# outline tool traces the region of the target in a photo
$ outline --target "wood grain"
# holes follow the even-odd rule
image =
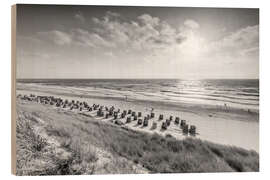
[[[16,5],[12,5],[11,10],[11,173],[15,175],[16,173],[16,18],[17,14],[16,12],[17,8]]]

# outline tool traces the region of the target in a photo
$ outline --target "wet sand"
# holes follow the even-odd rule
[[[197,133],[196,138],[211,141],[217,143],[241,147],[249,150],[251,149],[259,152],[259,116],[258,112],[249,113],[242,109],[230,109],[228,110],[221,107],[197,104],[185,103],[161,102],[155,101],[130,99],[126,100],[122,95],[116,96],[115,95],[111,96],[106,90],[96,89],[93,91],[83,91],[80,89],[76,90],[76,88],[65,88],[53,86],[39,86],[22,84],[18,84],[17,89],[17,94],[24,94],[28,95],[30,94],[60,97],[64,99],[84,101],[91,105],[92,103],[108,106],[113,106],[120,109],[121,111],[131,109],[136,112],[141,111],[143,116],[150,114],[150,109],[154,107],[155,118],[151,119],[147,127],[138,126],[136,121],[126,124],[127,127],[140,131],[145,131],[151,133],[155,132],[161,134],[170,134],[179,139],[183,139],[187,135],[183,135],[179,125],[172,123],[166,131],[162,131],[161,128],[162,121],[158,121],[159,114],[164,114],[164,119],[168,119],[171,114],[175,118],[177,115],[181,119],[185,119],[189,125],[195,125],[197,128]],[[97,112],[85,112],[84,113],[95,117]],[[157,121],[157,128],[152,130],[152,123]],[[102,121],[110,121],[110,119],[101,118]],[[120,120],[125,123],[126,118]]]

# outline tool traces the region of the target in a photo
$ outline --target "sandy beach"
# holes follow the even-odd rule
[[[161,130],[161,126],[162,122],[158,120],[159,114],[163,114],[167,119],[171,116],[186,120],[189,125],[195,125],[197,128],[197,135],[193,138],[197,138],[221,144],[240,147],[249,150],[254,150],[259,152],[259,115],[257,109],[250,112],[244,109],[234,108],[227,109],[217,106],[187,103],[165,102],[161,102],[157,100],[144,100],[133,98],[126,99],[122,94],[116,95],[109,90],[96,88],[83,90],[82,88],[51,86],[42,86],[34,84],[23,84],[17,83],[17,94],[28,95],[30,94],[52,96],[59,97],[63,99],[84,101],[91,105],[92,104],[98,104],[106,106],[113,106],[122,111],[131,109],[137,112],[142,112],[142,117],[150,113],[151,108],[154,108],[155,117],[149,121],[149,125],[145,127],[137,125],[137,120],[124,125],[130,128],[139,131],[162,134],[163,135],[170,134],[178,139],[182,139],[186,137],[182,132],[178,125],[173,123],[167,130]],[[82,113],[101,120],[110,122],[110,119],[96,117],[96,111],[89,112],[87,111],[80,112],[76,109],[71,111],[78,111],[78,113]],[[157,122],[157,128],[152,130],[152,123]],[[125,124],[126,118],[120,119]],[[67,108],[66,111],[70,111]]]

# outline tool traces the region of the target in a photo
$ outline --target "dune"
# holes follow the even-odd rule
[[[145,173],[174,173],[197,172],[232,172],[259,171],[259,155],[255,152],[232,146],[227,146],[213,143],[196,138],[185,137],[180,140],[167,132],[164,136],[156,132],[150,133],[142,128],[134,129],[132,125],[125,126],[120,126],[98,117],[96,115],[75,111],[70,111],[62,108],[30,101],[18,99],[17,104],[17,175],[24,175],[86,174]]]

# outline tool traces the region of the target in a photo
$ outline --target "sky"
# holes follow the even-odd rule
[[[119,78],[143,78],[206,79],[219,78],[230,79],[252,79],[259,78],[259,9],[213,8],[161,7],[88,6],[24,5],[17,5],[17,32],[16,41],[17,78]]]

